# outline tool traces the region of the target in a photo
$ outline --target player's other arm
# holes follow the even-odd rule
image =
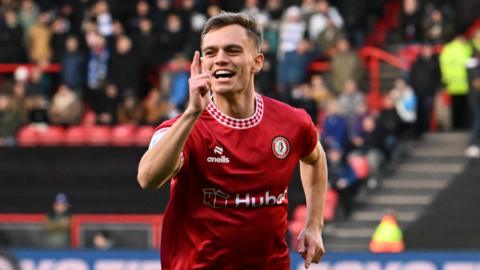
[[[312,152],[300,160],[300,169],[301,179],[305,194],[307,207],[307,216],[305,226],[298,239],[298,250],[305,259],[305,265],[307,269],[312,261],[318,263],[325,252],[321,235],[324,226],[323,217],[324,207],[327,185],[327,169],[325,153],[319,142]]]
[[[159,188],[178,171],[181,165],[180,156],[188,137],[193,129],[194,125],[209,102],[208,96],[208,92],[210,88],[210,77],[209,73],[202,73],[199,53],[195,52],[191,67],[191,76],[189,80],[189,102],[187,108],[184,113],[168,130],[159,141],[144,154],[139,163],[137,178],[139,183],[142,188],[147,189]]]

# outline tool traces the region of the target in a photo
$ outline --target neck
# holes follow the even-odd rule
[[[229,116],[234,118],[241,119],[247,118],[255,114],[255,91],[250,92],[234,93],[226,95],[213,93],[213,101],[219,110],[225,114]]]

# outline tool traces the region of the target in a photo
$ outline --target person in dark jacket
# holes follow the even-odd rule
[[[74,36],[69,36],[66,41],[65,45],[66,49],[61,59],[62,69],[61,76],[63,83],[67,85],[70,89],[74,90],[77,94],[81,94],[82,90],[85,86],[86,72],[86,60],[85,56],[79,49],[78,39]]]
[[[411,84],[416,94],[418,102],[417,113],[416,136],[420,135],[429,129],[429,120],[433,105],[434,96],[440,84],[440,71],[438,59],[433,53],[433,49],[431,45],[427,44],[423,45],[419,56],[413,65],[410,74]]]

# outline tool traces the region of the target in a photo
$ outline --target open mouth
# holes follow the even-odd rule
[[[218,80],[227,80],[233,77],[235,74],[234,72],[227,70],[218,70],[214,72],[213,76]]]

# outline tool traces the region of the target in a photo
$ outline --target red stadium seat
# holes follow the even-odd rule
[[[40,140],[40,136],[39,131],[37,127],[33,125],[28,125],[23,127],[18,131],[17,136],[17,144],[21,146],[35,146],[39,145]]]
[[[327,191],[326,196],[326,200],[324,212],[324,220],[325,222],[329,222],[334,220],[335,214],[337,208],[338,202],[338,193],[334,190],[332,188],[328,188]]]
[[[65,135],[65,131],[63,127],[57,126],[48,126],[44,131],[43,129],[41,133],[40,131],[40,144],[46,146],[55,146],[62,145],[64,141]]]
[[[80,146],[85,145],[87,144],[86,139],[86,132],[84,127],[80,126],[71,126],[66,130],[65,135],[64,143],[67,145],[72,146]]]
[[[363,180],[367,179],[370,174],[370,169],[367,157],[366,156],[356,155],[350,155],[348,158],[348,162],[349,164],[352,168],[358,180]]]
[[[115,146],[129,146],[133,145],[134,140],[135,126],[133,125],[118,125],[112,128],[112,144]]]
[[[134,144],[138,146],[148,146],[152,137],[154,133],[154,127],[150,126],[141,126],[139,127],[138,127],[136,132],[134,135]]]
[[[93,126],[89,127],[85,127],[86,135],[86,141],[88,145],[97,146],[106,146],[111,144],[111,128],[107,126]]]
[[[302,229],[304,228],[307,214],[307,210],[306,205],[298,205],[294,210],[292,219],[288,224],[288,229],[290,233],[290,247],[295,248],[297,247],[297,238]]]

